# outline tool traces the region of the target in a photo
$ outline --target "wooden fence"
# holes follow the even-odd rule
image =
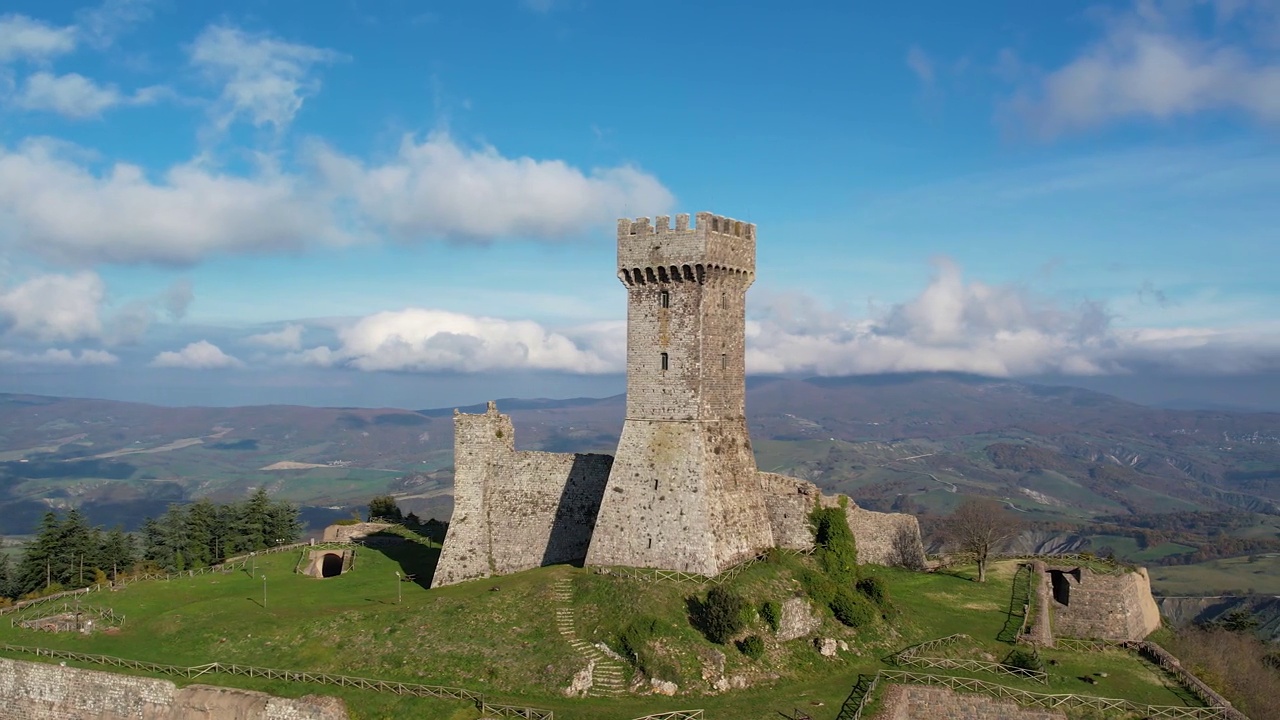
[[[92,614],[106,622],[109,627],[123,627],[125,623],[125,614],[116,614],[112,608],[88,605],[84,606],[79,605],[78,600],[75,605],[63,598],[62,607],[41,605],[24,607],[24,612],[14,613],[11,618],[11,627],[26,625],[52,615],[62,614],[85,613]]]
[[[541,720],[554,720],[554,712],[537,708],[496,704],[486,701],[482,694],[467,689],[405,682],[380,680],[335,674],[274,669],[216,662],[192,667],[186,667],[44,648],[3,644],[0,651],[35,655],[45,657],[191,679],[214,673],[324,685],[350,687],[364,690],[417,697],[461,700],[473,703],[481,712],[501,717]]]
[[[664,712],[636,718],[632,720],[704,720],[704,711],[701,709],[693,710],[681,710]]]
[[[889,657],[888,660],[895,665],[931,669],[952,669],[1008,675],[1048,684],[1048,675],[1044,672],[992,661],[963,658],[930,657],[928,653],[953,644],[962,640],[972,640],[969,636],[962,634],[955,634],[909,647]]]
[[[1066,710],[1091,710],[1104,713],[1110,712],[1133,713],[1149,719],[1196,720],[1248,720],[1230,707],[1153,706],[1126,700],[1071,694],[1049,694],[1032,692],[971,678],[896,670],[881,670],[866,684],[870,687],[863,695],[861,701],[853,705],[848,701],[836,720],[860,720],[862,712],[868,704],[873,691],[880,682],[889,683],[941,686],[960,692],[979,693],[1001,700],[1008,700],[1022,706]],[[859,676],[859,685],[863,685],[863,677]]]

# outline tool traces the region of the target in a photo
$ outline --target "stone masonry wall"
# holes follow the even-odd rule
[[[581,560],[586,556],[612,460],[611,456],[594,454],[563,454],[514,451],[514,430],[509,416],[498,413],[495,403],[491,402],[485,415],[455,414],[455,507],[432,584],[441,586],[497,574],[506,574],[550,564]]]
[[[309,696],[298,699],[278,698],[258,692],[200,685],[193,685],[180,689],[170,681],[39,663],[0,659],[0,711],[6,720],[203,720],[224,718],[238,720],[347,720],[348,716],[343,703],[336,698]]]
[[[876,716],[876,720],[918,720],[922,718],[953,720],[1066,720],[1067,714],[1021,707],[1011,701],[1004,701],[980,694],[955,692],[949,688],[917,685],[889,685],[884,692],[883,708]]]
[[[358,523],[351,525],[331,525],[326,527],[323,533],[323,542],[349,542],[384,530],[393,526],[386,523]]]
[[[836,507],[843,497],[847,503],[846,520],[855,538],[860,563],[887,565],[905,564],[911,567],[915,561],[923,564],[924,552],[917,519],[913,515],[898,513],[882,513],[864,509],[843,495],[828,496],[822,495],[821,500],[823,507]],[[909,541],[910,552],[915,554],[915,558],[902,558],[896,545],[898,534],[905,534]]]
[[[806,550],[814,546],[814,538],[809,519],[810,513],[819,505],[820,491],[813,483],[774,473],[760,472],[758,478],[766,499],[774,545],[785,549]]]
[[[1065,567],[1049,566],[1045,572],[1049,578],[1053,634],[1062,637],[1119,640],[1141,640],[1160,626],[1159,610],[1151,593],[1149,578],[1145,567],[1119,574],[1098,574],[1085,567]]]

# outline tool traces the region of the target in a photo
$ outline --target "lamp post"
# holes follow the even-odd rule
[[[265,573],[262,575],[263,587],[263,606],[265,610],[267,606],[267,585],[266,581],[267,579]]]
[[[397,590],[397,604],[400,604],[402,599],[401,575],[397,570],[395,573],[397,580],[396,584]]]

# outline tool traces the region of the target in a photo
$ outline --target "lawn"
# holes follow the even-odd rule
[[[1150,567],[1153,590],[1161,595],[1182,596],[1208,596],[1222,594],[1280,594],[1280,553],[1266,554],[1219,559],[1190,565]]]
[[[138,584],[86,597],[84,604],[103,603],[127,617],[122,631],[84,636],[46,633],[0,624],[0,643],[50,647],[182,665],[197,665],[217,661],[462,687],[485,693],[492,701],[554,709],[558,719],[630,718],[667,709],[705,708],[709,719],[762,720],[799,708],[816,718],[833,718],[859,675],[887,667],[883,658],[908,645],[958,632],[972,637],[958,651],[999,661],[1012,647],[995,639],[1008,622],[1013,563],[996,564],[986,584],[973,582],[971,569],[928,574],[881,568],[863,568],[889,582],[894,618],[855,631],[837,623],[828,611],[815,635],[845,640],[850,649],[831,659],[818,655],[808,637],[781,644],[769,638],[764,659],[752,661],[733,646],[714,646],[694,631],[686,621],[686,602],[697,590],[691,584],[637,581],[563,565],[433,590],[425,588],[438,551],[415,543],[386,549],[360,548],[352,572],[325,581],[292,574],[299,555],[284,553],[259,557],[255,577],[244,571]],[[579,637],[613,644],[618,630],[640,613],[661,618],[657,642],[664,671],[688,693],[675,697],[637,695],[620,698],[567,699],[561,691],[585,663],[556,630],[553,585],[558,578],[570,578]],[[1057,661],[1050,686],[986,675],[977,676],[1038,692],[1080,692],[1123,697],[1154,704],[1183,704],[1158,670],[1125,653],[1081,654],[1063,652],[1046,656]],[[396,717],[465,719],[475,717],[473,709],[447,701],[378,697],[364,691],[288,684],[264,685],[248,678],[220,676],[202,680],[296,696],[315,692],[345,697],[356,720]],[[780,602],[801,592],[796,575],[805,559],[790,557],[749,567],[730,583],[755,605],[769,599]],[[750,688],[706,695],[706,662],[721,656],[724,676],[744,677]],[[1102,686],[1089,686],[1080,678],[1106,672]],[[756,617],[750,630],[770,637],[762,621]],[[399,582],[396,572],[415,576],[415,582]]]

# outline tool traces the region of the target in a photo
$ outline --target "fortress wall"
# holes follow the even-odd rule
[[[808,517],[818,503],[820,492],[813,483],[774,473],[760,472],[758,478],[765,496],[775,546],[795,550],[806,550],[812,547],[815,541]]]
[[[1121,640],[1141,640],[1160,626],[1159,610],[1151,593],[1149,578],[1145,567],[1116,575],[1095,573],[1086,567],[1063,567],[1051,566],[1046,569],[1049,579],[1054,635],[1062,637]]]
[[[1011,701],[998,700],[986,695],[959,692],[943,687],[912,685],[890,685],[885,689],[882,709],[876,716],[876,720],[917,720],[921,718],[945,718],[949,720],[1067,720],[1067,714],[1022,707]]]
[[[587,559],[587,564],[662,568],[711,576],[772,546],[772,534],[744,423],[737,421],[683,423],[627,419]]]
[[[522,452],[514,451],[514,431],[509,416],[500,414],[492,402],[484,415],[455,414],[455,507],[432,583],[436,587],[497,574],[506,574],[550,564],[580,560],[586,556],[612,462],[608,455]]]
[[[854,535],[857,546],[859,563],[886,565],[912,565],[913,560],[923,564],[924,552],[917,519],[913,515],[898,513],[882,513],[863,509],[847,497],[846,519]],[[914,559],[902,558],[897,544],[900,534],[909,539],[907,551],[917,555]],[[822,495],[821,500],[822,507],[833,507],[838,505],[843,495],[829,496]]]
[[[323,542],[350,542],[356,539],[374,534],[393,526],[386,523],[366,523],[347,525],[330,525],[325,528],[323,535]]]
[[[180,689],[170,681],[39,663],[17,661],[0,658],[0,705],[7,720],[203,720],[209,718],[234,718],[238,720],[348,720],[345,705],[337,698],[309,696],[298,699],[279,698],[258,692],[201,685],[193,685]]]

